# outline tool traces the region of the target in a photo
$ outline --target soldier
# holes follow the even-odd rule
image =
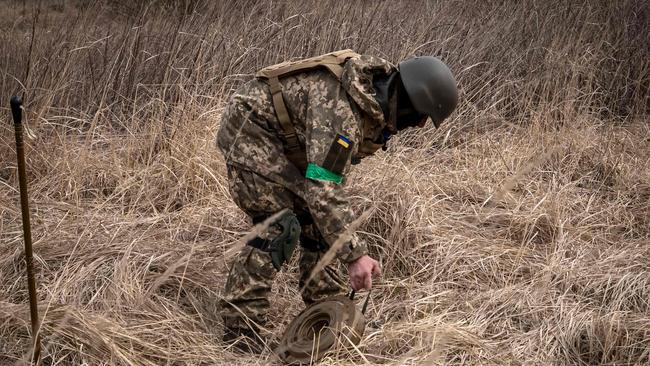
[[[355,218],[344,188],[345,177],[351,165],[385,147],[391,135],[410,127],[423,127],[429,117],[437,128],[455,109],[458,96],[456,83],[448,67],[436,58],[428,56],[412,58],[399,63],[397,67],[382,59],[345,50],[302,61],[281,64],[261,70],[256,78],[240,87],[232,96],[222,118],[216,143],[225,157],[231,196],[239,207],[257,224],[283,210],[288,210],[271,224],[267,232],[249,241],[232,264],[223,295],[221,315],[224,322],[224,341],[248,351],[259,351],[264,343],[258,333],[260,325],[264,325],[269,304],[268,297],[274,277],[299,243],[302,249],[299,263],[302,298],[307,305],[327,297],[347,293],[346,283],[332,266],[327,266],[309,282],[305,282],[316,263],[342,233],[352,234],[335,254],[347,267],[351,287],[356,290],[369,289],[372,284],[372,276],[380,273],[379,263],[369,256],[366,245],[348,229]]]

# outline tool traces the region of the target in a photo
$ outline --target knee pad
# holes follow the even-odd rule
[[[290,259],[297,245],[300,236],[301,228],[300,224],[295,214],[289,210],[273,222],[268,229],[268,233],[265,239],[257,237],[249,241],[247,245],[269,252],[274,266],[278,272],[284,263]]]

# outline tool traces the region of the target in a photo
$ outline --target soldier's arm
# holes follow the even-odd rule
[[[331,247],[341,234],[348,234],[349,238],[337,252],[337,256],[341,261],[349,263],[368,253],[366,246],[356,235],[350,227],[355,218],[347,193],[343,186],[345,173],[349,170],[351,157],[357,147],[356,143],[359,136],[359,127],[357,119],[350,106],[346,93],[335,79],[328,75],[310,85],[305,125],[306,149],[308,165],[305,184],[306,200],[316,224],[324,238]]]

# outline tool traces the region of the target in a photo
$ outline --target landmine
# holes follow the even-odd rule
[[[288,326],[276,351],[280,359],[286,363],[292,365],[310,364],[322,358],[326,353],[339,347],[347,348],[358,345],[362,338],[366,323],[364,315],[355,305],[353,300],[345,296],[336,296],[315,303],[302,311]]]

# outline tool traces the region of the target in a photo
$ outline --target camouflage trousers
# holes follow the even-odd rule
[[[297,214],[301,227],[300,243],[301,245],[299,265],[300,275],[299,285],[303,290],[301,294],[303,300],[307,305],[330,296],[344,294],[347,290],[346,283],[336,269],[330,265],[315,275],[309,283],[305,283],[312,270],[324,252],[324,240],[309,215],[305,202],[284,187],[253,172],[228,165],[229,186],[230,192],[236,204],[254,220],[267,217],[287,207]],[[224,321],[224,326],[230,328],[248,328],[253,322],[263,326],[267,321],[266,316],[271,304],[268,298],[277,272],[272,263],[270,254],[265,251],[246,245],[232,263],[221,301],[221,315]]]

